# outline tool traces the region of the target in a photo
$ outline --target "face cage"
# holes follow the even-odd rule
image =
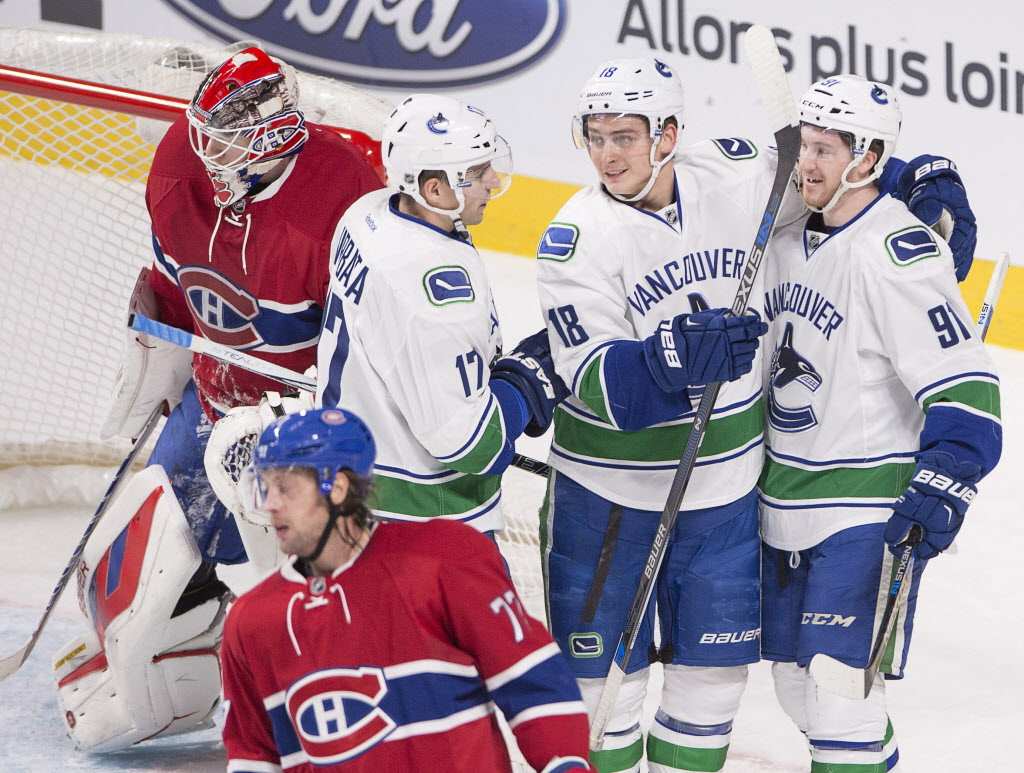
[[[511,150],[507,141],[500,135],[496,135],[494,153],[487,157],[457,164],[447,165],[432,164],[427,167],[413,169],[415,181],[407,192],[419,205],[432,212],[455,219],[460,219],[465,207],[465,199],[463,191],[482,181],[482,177],[468,180],[466,176],[471,167],[489,163],[499,182],[497,187],[489,190],[498,191],[490,194],[489,200],[493,201],[506,193],[511,186],[513,165]],[[418,179],[420,174],[428,169],[432,171],[440,171],[445,173],[456,198],[457,207],[450,210],[433,206],[426,201],[419,188]]]
[[[586,150],[589,156],[589,141],[586,130],[586,118],[591,115],[613,115],[617,118],[633,115],[645,118],[648,123],[651,145],[649,153],[649,163],[651,167],[651,173],[647,181],[638,193],[630,196],[621,195],[607,192],[614,198],[625,203],[634,203],[644,199],[653,187],[663,167],[674,159],[678,148],[678,136],[675,147],[662,161],[656,161],[657,146],[663,132],[663,127],[666,119],[652,114],[642,113],[596,113],[577,114],[573,117],[572,132],[573,141],[577,149]],[[680,122],[677,130],[681,132],[683,127]]]
[[[308,138],[308,132],[303,115],[297,110],[290,110],[276,114],[254,125],[245,127],[220,129],[210,127],[195,112],[188,110],[188,116],[190,145],[209,172],[239,172],[255,164],[281,159],[298,151]],[[216,143],[214,152],[210,152],[210,147]]]

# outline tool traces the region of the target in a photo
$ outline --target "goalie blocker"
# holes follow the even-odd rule
[[[211,717],[220,700],[219,643],[230,594],[204,563],[163,468],[153,465],[138,473],[115,499],[83,555],[78,575],[79,604],[90,622],[90,630],[58,651],[54,666],[60,710],[76,748],[101,752],[123,748],[147,739],[211,727]]]

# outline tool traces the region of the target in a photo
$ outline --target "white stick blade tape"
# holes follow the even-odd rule
[[[754,76],[764,108],[770,120],[771,127],[773,132],[790,125],[797,125],[799,121],[795,100],[791,91],[781,56],[771,32],[766,26],[754,25],[747,30],[743,38],[743,46]]]

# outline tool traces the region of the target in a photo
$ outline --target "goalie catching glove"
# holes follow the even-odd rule
[[[101,438],[108,439],[118,436],[133,439],[138,435],[152,411],[161,402],[167,402],[166,414],[180,402],[182,393],[192,374],[192,353],[175,345],[128,329],[125,351],[116,381],[113,401],[100,432]],[[141,313],[153,319],[158,319],[156,300],[148,281],[149,269],[143,268],[137,280],[129,304],[129,314]]]
[[[958,463],[951,454],[944,452],[933,452],[921,454],[908,490],[896,501],[884,533],[884,539],[898,555],[900,545],[907,540],[914,525],[923,529],[923,537],[914,550],[916,558],[922,560],[931,558],[948,549],[961,527],[968,507],[977,493],[975,486],[980,477],[980,468],[976,464],[968,462]]]

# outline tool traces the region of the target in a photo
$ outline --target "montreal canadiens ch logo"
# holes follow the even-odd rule
[[[188,302],[193,318],[205,337],[214,342],[240,350],[253,348],[265,342],[253,324],[260,312],[256,299],[249,293],[233,284],[224,276],[210,269],[190,266],[180,268],[177,275],[180,286]]]
[[[793,323],[787,322],[781,342],[773,354],[768,399],[769,406],[768,417],[772,427],[783,432],[800,432],[816,426],[818,422],[813,407],[809,404],[794,408],[787,407],[778,400],[779,393],[785,396],[792,391],[787,388],[794,384],[812,393],[820,387],[822,378],[811,362],[797,352],[793,345]]]
[[[567,0],[348,0],[163,0],[171,7],[214,35],[226,41],[262,40],[268,51],[305,70],[354,81],[411,88],[464,84],[491,80],[531,65],[557,42],[565,25]]]
[[[301,679],[288,690],[285,699],[286,707],[304,752],[312,763],[320,765],[340,763],[355,757],[382,741],[396,728],[397,724],[379,705],[389,690],[382,669],[370,666],[351,669],[330,669],[316,672]]]

